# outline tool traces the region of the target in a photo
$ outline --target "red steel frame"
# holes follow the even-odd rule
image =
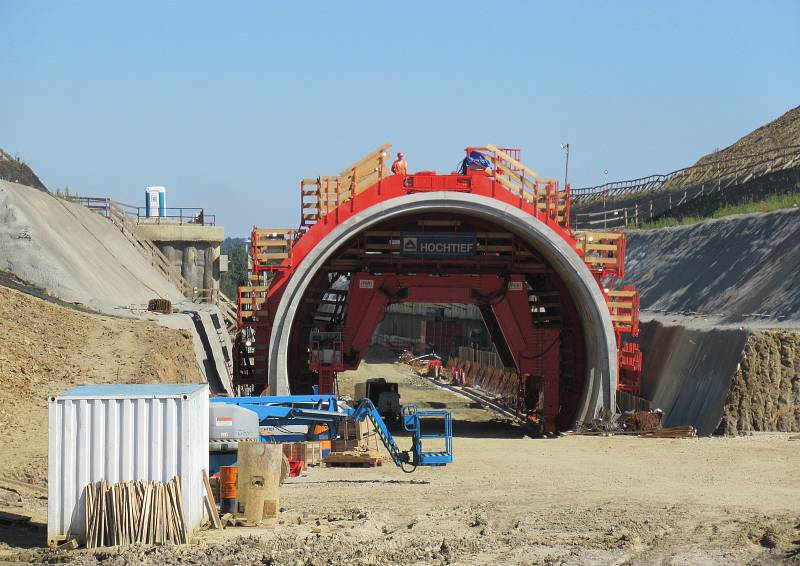
[[[331,391],[336,372],[357,367],[388,304],[399,302],[427,302],[474,303],[475,292],[485,295],[498,294],[501,298],[492,307],[520,375],[537,378],[544,397],[543,413],[546,426],[552,431],[559,406],[559,329],[533,326],[524,276],[508,274],[504,277],[491,275],[438,278],[427,275],[412,276],[391,274],[375,275],[357,273],[352,276],[347,301],[347,312],[359,312],[359,317],[348,317],[342,333],[344,360],[333,369],[309,362],[309,367],[320,374],[320,386]],[[465,192],[492,198],[503,204],[514,206],[546,225],[569,244],[582,257],[581,251],[569,226],[569,185],[566,189],[566,209],[562,223],[546,210],[540,210],[521,195],[515,195],[496,180],[489,172],[469,170],[463,175],[453,173],[442,175],[427,171],[403,176],[393,175],[379,179],[374,185],[354,195],[321,218],[294,242],[289,257],[279,265],[266,267],[254,266],[256,272],[268,270],[275,272],[265,303],[256,319],[256,360],[265,360],[272,323],[283,293],[295,270],[309,253],[339,224],[379,203],[408,194],[441,191]],[[638,380],[641,369],[641,355],[636,344],[622,344],[622,335],[626,333],[638,334],[638,299],[637,295],[633,328],[615,328],[619,350],[621,374],[619,382],[621,390],[638,393]],[[591,269],[601,289],[612,285],[623,273],[625,257],[620,257],[618,263]],[[551,182],[547,189],[548,196],[558,192],[557,183]],[[624,255],[624,236],[620,246],[620,253]],[[403,296],[397,293],[400,289],[408,291]],[[525,290],[517,294],[512,290]]]

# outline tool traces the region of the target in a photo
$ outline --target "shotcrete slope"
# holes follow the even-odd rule
[[[701,434],[780,430],[800,431],[800,314],[800,210],[786,210],[763,214],[741,215],[682,227],[629,232],[625,283],[636,285],[642,295],[642,326],[639,340],[644,356],[642,394],[665,412],[664,423],[669,426],[693,424]]]
[[[142,307],[152,298],[161,297],[178,302],[184,299],[177,288],[162,277],[111,223],[85,208],[23,185],[0,180],[0,268],[46,289],[66,301],[84,304],[102,312],[127,315],[132,305]]]
[[[626,282],[635,285],[642,294],[642,309],[656,313],[703,315],[725,323],[764,321],[771,325],[777,322],[800,323],[800,211],[795,209],[762,214],[739,215],[692,225],[654,230],[634,230],[628,232]]]

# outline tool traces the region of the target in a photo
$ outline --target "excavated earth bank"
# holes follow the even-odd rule
[[[744,358],[734,375],[732,385],[724,407],[722,419],[718,429],[718,433],[735,434],[756,431],[770,431],[793,432],[800,431],[800,333],[786,330],[772,331],[756,331],[750,335],[744,349]]]

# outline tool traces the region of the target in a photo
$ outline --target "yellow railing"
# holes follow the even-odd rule
[[[292,229],[254,228],[251,235],[251,259],[253,267],[262,268],[267,268],[279,265],[291,256],[291,248],[296,238],[298,230]]]
[[[306,178],[301,181],[301,225],[305,226],[312,225],[340,205],[374,184],[387,175],[388,171],[386,166],[388,150],[392,145],[387,143],[378,148],[343,170],[338,176],[322,176],[315,178]]]
[[[561,225],[568,226],[568,195],[566,191],[559,188],[558,183],[552,179],[543,179],[534,171],[501,149],[491,145],[487,145],[483,148],[470,148],[483,154],[492,164],[492,173],[496,180],[511,193],[534,205],[536,209],[552,218]]]

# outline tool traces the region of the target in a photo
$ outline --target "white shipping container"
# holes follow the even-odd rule
[[[156,480],[167,482],[176,476],[180,479],[186,524],[190,533],[200,526],[204,512],[203,470],[208,470],[209,396],[206,384],[153,384],[149,385],[104,385],[80,386],[49,399],[48,506],[48,537],[50,541],[65,536],[76,537],[82,544],[85,540],[84,513],[85,488],[88,483],[103,480],[112,483],[133,480]]]

